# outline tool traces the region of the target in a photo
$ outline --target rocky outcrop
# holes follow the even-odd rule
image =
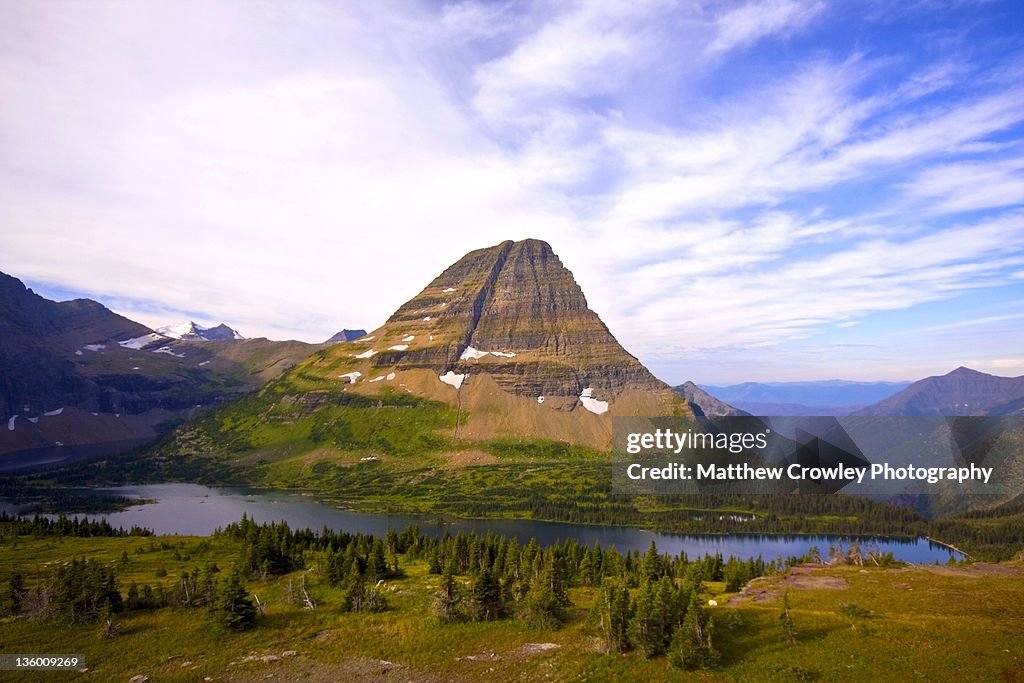
[[[726,417],[745,416],[750,415],[722,401],[709,394],[692,382],[689,381],[673,389],[687,400],[696,414],[709,417]]]
[[[579,397],[588,387],[598,400],[614,399],[626,389],[659,392],[669,389],[620,345],[595,312],[590,309],[579,285],[546,242],[531,239],[518,242],[510,241],[468,253],[397,310],[380,329],[373,331],[366,349],[375,351],[369,359],[372,368],[429,369],[440,374],[451,371],[457,374],[487,373],[501,389],[515,395],[535,398],[553,396]]]
[[[459,416],[455,436],[473,441],[501,438],[563,440],[603,449],[610,448],[612,415],[694,415],[688,403],[652,374],[617,341],[588,303],[578,284],[547,243],[531,239],[474,250],[444,270],[417,295],[398,308],[383,326],[356,340],[326,348],[284,378],[281,387],[293,392],[327,389],[352,395],[374,396],[387,388],[455,406]]]

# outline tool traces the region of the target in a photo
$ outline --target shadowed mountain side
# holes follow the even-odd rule
[[[730,405],[716,398],[702,389],[691,381],[681,384],[673,389],[688,401],[695,414],[708,417],[739,416],[745,416],[750,414]]]
[[[226,401],[259,387],[320,347],[295,341],[277,342],[264,339],[209,341],[171,340],[94,302],[86,299],[55,303],[34,293],[14,277],[0,275],[0,454],[31,449],[155,439],[158,425],[187,418],[198,407]]]

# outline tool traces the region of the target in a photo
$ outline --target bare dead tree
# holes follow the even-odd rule
[[[306,589],[305,574],[303,574],[301,584],[301,589],[303,596],[303,605],[305,609],[310,610],[316,610],[316,604],[311,598],[308,593]]]

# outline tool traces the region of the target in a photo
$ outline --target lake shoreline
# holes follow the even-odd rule
[[[312,490],[253,487],[210,487],[197,484],[169,483],[81,489],[140,501],[121,511],[85,511],[61,514],[106,520],[114,526],[150,528],[160,536],[206,536],[247,514],[258,521],[287,521],[292,528],[320,529],[324,526],[381,535],[413,525],[437,534],[462,531],[489,532],[518,538],[524,543],[534,536],[543,544],[573,538],[582,545],[600,544],[628,551],[645,551],[653,539],[663,551],[702,555],[719,553],[741,557],[785,558],[804,555],[812,546],[823,552],[831,545],[859,544],[892,552],[899,560],[917,564],[931,564],[965,556],[957,548],[918,536],[890,536],[849,534],[736,532],[728,533],[679,533],[635,525],[598,524],[509,517],[462,517],[413,513],[381,513],[339,508],[319,499]]]

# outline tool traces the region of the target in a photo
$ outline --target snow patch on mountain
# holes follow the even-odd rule
[[[199,325],[192,320],[179,323],[156,329],[158,333],[170,338],[195,341],[217,341],[237,339],[245,339],[245,337],[223,323],[212,327],[207,327]]]
[[[481,351],[469,345],[463,352],[460,357],[460,360],[466,360],[477,359],[487,356],[488,352]]]
[[[160,334],[152,333],[142,336],[118,342],[119,345],[125,348],[136,350],[139,350],[158,341],[166,340],[168,338]]]
[[[457,389],[461,388],[466,375],[454,373],[454,372],[450,370],[443,375],[439,375],[439,379],[444,383],[451,385]]]
[[[581,393],[579,399],[584,407],[588,410],[598,415],[606,413],[609,407],[608,402],[598,400],[593,397],[593,388],[587,387]]]

